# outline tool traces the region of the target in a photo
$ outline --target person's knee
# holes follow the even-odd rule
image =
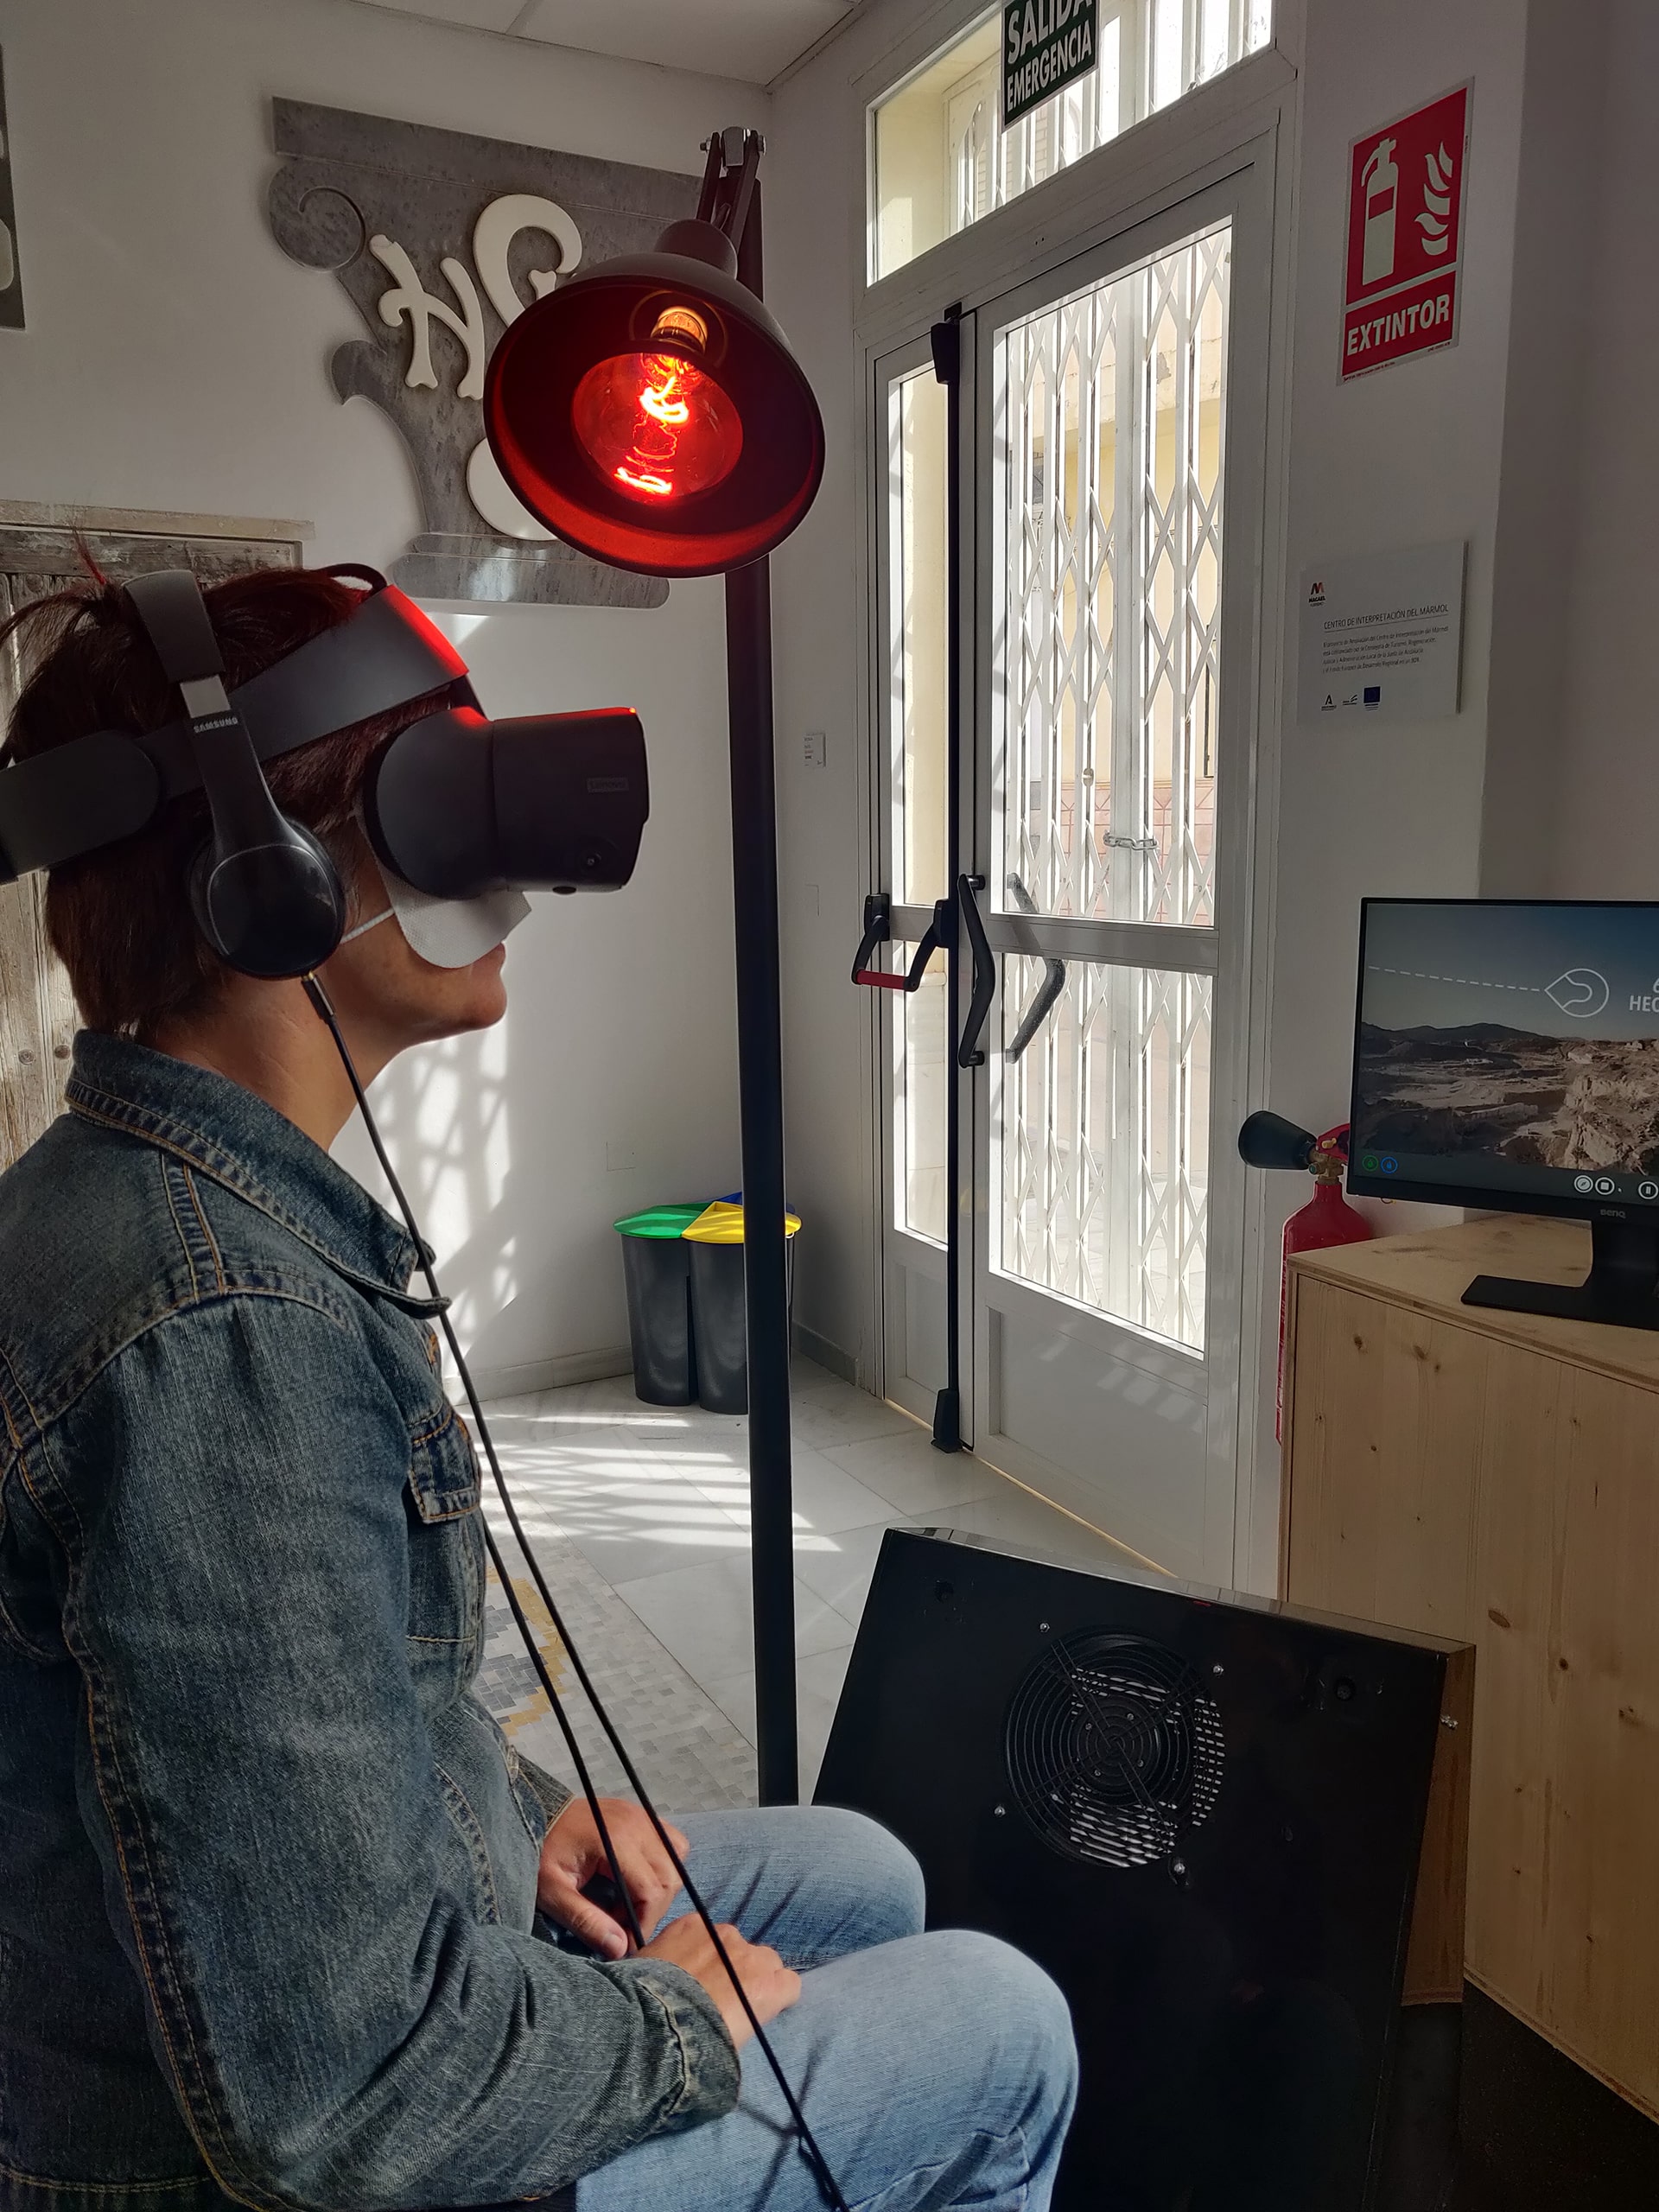
[[[1010,2086],[1025,2085],[1035,2102],[1053,2111],[1069,2110],[1077,2088],[1077,2061],[1072,2020],[1065,1996],[1049,1974],[1030,1958],[1001,1939],[971,1930],[940,1930],[928,1937],[938,1976],[936,1999],[958,2020],[977,2022],[986,2043],[987,2074]]]
[[[857,1922],[860,1948],[918,1935],[925,1925],[925,1896],[923,1872],[912,1853],[885,1827],[862,1814],[838,1808],[813,1808],[814,1839],[823,1867],[834,1870],[834,1878],[844,1891]]]

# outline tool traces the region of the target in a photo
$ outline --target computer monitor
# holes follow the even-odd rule
[[[1592,1270],[1576,1287],[1480,1276],[1464,1296],[1467,1303],[1659,1329],[1659,904],[1634,902],[1371,899],[1363,902],[1348,1187],[1357,1194],[1582,1218],[1592,1225]]]

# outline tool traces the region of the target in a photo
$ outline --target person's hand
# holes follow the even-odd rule
[[[582,1893],[596,1877],[609,1877],[610,1866],[590,1808],[584,1798],[576,1797],[559,1815],[543,1838],[538,1873],[537,1907],[550,1919],[571,1931],[606,1958],[620,1959],[632,1948],[629,1933],[613,1914]],[[670,1859],[644,1810],[630,1801],[609,1798],[600,1801],[624,1882],[645,1937],[649,1939],[681,1884]],[[689,1847],[685,1836],[670,1823],[665,1829],[683,1860]]]
[[[642,1956],[665,1960],[694,1976],[717,2006],[734,2046],[740,2049],[751,2038],[753,2028],[706,1928],[696,1914],[678,1917],[646,1945]],[[734,1925],[721,1924],[718,1930],[758,2019],[764,2026],[798,1999],[801,1988],[800,1975],[785,1966],[774,1949],[748,1943]]]

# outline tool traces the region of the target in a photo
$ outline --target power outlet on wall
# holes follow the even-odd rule
[[[808,768],[824,768],[827,765],[827,734],[823,730],[807,730],[804,737],[804,762]]]

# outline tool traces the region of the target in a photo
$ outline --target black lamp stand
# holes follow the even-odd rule
[[[798,1796],[789,1334],[782,1073],[779,931],[769,563],[764,559],[727,574],[726,607],[746,1298],[753,1627],[760,1803],[795,1803]],[[702,213],[720,221],[738,250],[740,282],[763,297],[761,200],[755,173],[763,143],[758,132],[727,131],[709,143]]]

